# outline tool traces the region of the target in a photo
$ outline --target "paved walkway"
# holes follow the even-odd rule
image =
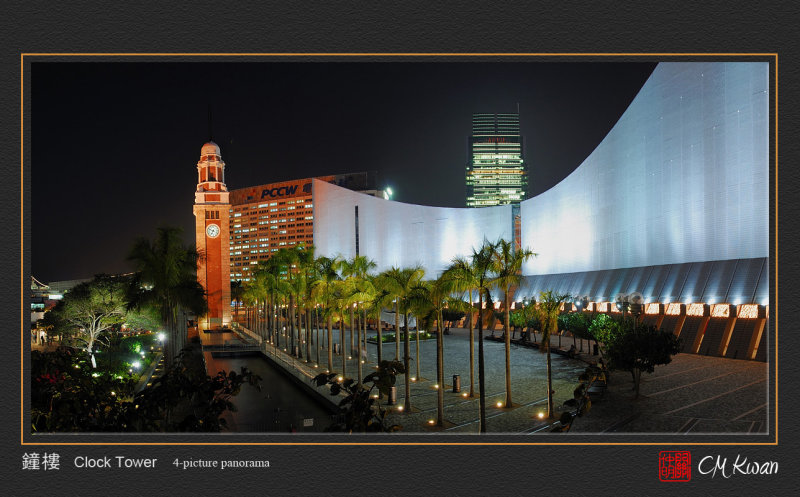
[[[764,433],[768,432],[767,367],[766,363],[686,354],[678,354],[669,365],[657,367],[654,374],[642,374],[639,399],[633,399],[631,375],[626,372],[612,372],[608,390],[603,398],[595,402],[587,415],[576,419],[570,433]],[[403,433],[478,434],[477,339],[475,346],[475,398],[464,397],[469,391],[469,351],[468,330],[450,328],[450,334],[444,336],[445,407],[443,428],[432,426],[429,421],[436,419],[436,340],[420,341],[420,379],[411,383],[412,413],[401,412],[396,407],[404,405],[405,378],[416,376],[415,342],[411,341],[411,374],[397,378],[397,405],[389,407],[388,423],[403,425]],[[505,408],[505,365],[504,342],[485,340],[487,432],[518,434],[545,434],[548,422],[538,416],[546,411],[546,356],[536,349],[511,344],[513,407]],[[598,357],[590,355],[590,342],[583,342],[582,361],[552,354],[554,401],[557,419],[559,407],[570,398],[587,363],[595,362]],[[320,349],[321,364],[290,357],[268,345],[273,356],[305,382],[328,366],[326,349]],[[375,366],[378,344],[368,343],[368,360],[363,366],[364,375]],[[394,359],[394,342],[383,344],[384,359]],[[461,380],[461,393],[452,393],[452,376],[459,373]],[[358,364],[353,356],[347,363],[347,376],[354,377]],[[341,372],[341,356],[334,355],[333,371]],[[572,338],[561,337],[561,347],[567,349],[573,344]],[[334,343],[340,343],[339,330],[333,330]],[[559,347],[558,336],[552,338],[552,348]],[[349,345],[349,333],[345,333],[345,344]],[[316,359],[316,351],[312,346],[312,359]],[[503,331],[495,331],[498,338]]]

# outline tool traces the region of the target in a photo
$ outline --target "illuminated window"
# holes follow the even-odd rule
[[[669,304],[665,312],[666,315],[680,315],[680,304],[678,303],[672,303],[670,304]]]
[[[693,304],[688,304],[686,307],[686,312],[687,316],[704,316],[704,305],[700,303],[695,303]]]
[[[658,308],[660,307],[658,303],[649,303],[651,304],[646,304],[645,310],[645,314],[658,314],[660,309]]]
[[[744,304],[738,306],[737,313],[737,318],[747,319],[751,319],[758,318],[758,305],[752,304]]]
[[[723,317],[725,318],[730,317],[730,305],[726,304],[716,304],[711,306],[711,317]]]

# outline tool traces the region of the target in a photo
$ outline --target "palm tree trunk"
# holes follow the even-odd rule
[[[479,409],[480,433],[486,433],[485,391],[484,350],[482,328],[482,318],[483,296],[479,287],[478,329],[479,355],[478,373],[479,381]]]
[[[300,306],[297,306],[297,350],[298,350],[297,354],[298,358],[303,358],[302,336],[303,338],[303,324],[302,320],[303,318],[303,314]],[[304,324],[307,326],[307,323]]]
[[[405,397],[404,404],[406,413],[410,413],[411,409],[410,396],[410,381],[409,377],[410,355],[410,342],[408,320],[408,315],[407,311],[404,315],[404,327],[405,331],[404,338],[404,364],[406,372],[405,391]]]
[[[379,306],[378,311],[377,326],[377,356],[378,364],[380,364],[382,360],[382,334],[381,315],[380,317],[381,310]]]
[[[399,303],[397,300],[395,303],[395,343],[396,347],[395,360],[398,360],[400,357],[400,339],[399,316]],[[408,376],[408,364],[406,364],[406,373]]]
[[[308,307],[305,312],[306,336],[306,362],[311,362],[311,340],[312,336],[311,321],[312,313],[311,315],[311,311]]]
[[[365,357],[365,363],[368,363],[368,358],[369,356],[367,346],[367,312],[365,307],[362,311],[362,332],[363,330],[362,337],[362,344]]]
[[[439,386],[437,393],[437,426],[443,427],[444,390],[443,357],[443,337],[442,314],[440,309],[438,313],[437,326],[437,382]]]
[[[419,358],[420,352],[419,345],[420,323],[418,318],[416,324],[415,343],[416,353],[415,357],[416,367],[416,375],[417,381],[420,381],[421,376],[420,369],[420,362]]]
[[[333,358],[332,351],[332,344],[331,346],[332,338],[332,317],[329,312],[327,319],[327,360],[328,372],[332,371]]]
[[[550,349],[549,337],[546,345],[547,355],[547,386],[548,390],[547,397],[548,401],[547,405],[548,417],[553,419],[554,415],[553,409],[552,384],[551,354]]]
[[[363,367],[361,358],[362,350],[361,332],[361,328],[359,325],[356,329],[358,334],[357,339],[357,355],[356,359],[357,367],[357,372],[358,376],[357,380],[359,387],[362,383]]]
[[[344,352],[343,347],[345,343],[345,339],[344,312],[341,313],[340,338],[342,361],[342,377],[346,379],[346,364],[347,354]]]
[[[289,297],[289,302],[287,312],[287,317],[289,321],[290,347],[290,354],[296,355],[294,350],[295,344],[295,330],[294,307],[294,297],[292,293]]]
[[[510,316],[509,305],[509,288],[506,288],[504,301],[505,307],[505,370],[506,398],[505,407],[509,408],[512,406],[511,385],[510,351],[510,339],[509,320]]]
[[[319,367],[320,361],[320,350],[321,346],[320,337],[320,328],[321,330],[320,322],[319,309],[315,306],[313,315],[315,320],[315,326],[314,330],[315,336],[315,342],[314,344],[316,352],[316,362]],[[324,337],[322,340],[324,341]]]
[[[474,398],[474,385],[475,381],[474,366],[475,362],[474,357],[474,331],[473,314],[472,293],[470,288],[469,293],[469,361],[470,361],[469,365],[470,375],[469,380],[470,384],[469,397]]]
[[[350,330],[349,339],[349,356],[352,356],[354,352],[354,333],[355,329],[354,312],[352,306],[348,306],[350,311],[350,319],[349,326]]]

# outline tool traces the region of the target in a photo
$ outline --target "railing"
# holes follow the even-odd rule
[[[277,363],[287,371],[305,382],[310,382],[310,379],[315,377],[321,372],[318,367],[314,367],[314,363],[307,363],[303,360],[295,357],[267,342],[263,342],[259,349],[268,357]]]
[[[256,333],[250,330],[244,326],[237,323],[233,323],[235,324],[234,329],[233,327],[234,332],[242,333],[255,340],[257,344],[261,345],[263,343],[264,339]]]

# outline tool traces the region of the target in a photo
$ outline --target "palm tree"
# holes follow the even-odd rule
[[[382,327],[381,314],[383,307],[388,306],[392,304],[392,297],[390,292],[383,287],[384,283],[381,275],[372,277],[372,285],[377,290],[370,303],[370,307],[372,314],[376,318],[377,344],[377,363],[380,364],[383,359],[382,348]]]
[[[354,275],[356,278],[356,286],[358,293],[356,300],[356,310],[358,311],[362,304],[371,300],[375,292],[370,272],[376,268],[377,264],[372,260],[365,256],[356,255],[352,261],[352,267]],[[363,329],[363,333],[359,333],[362,343],[359,347],[359,365],[361,362],[361,346],[366,350],[366,309],[361,309],[363,312],[363,317],[360,324]],[[359,372],[359,382],[361,375]]]
[[[243,285],[241,280],[235,280],[231,282],[231,297],[234,301],[234,310],[235,308],[234,317],[234,321],[238,321],[238,312],[239,306],[244,290]]]
[[[404,364],[406,373],[405,390],[405,411],[409,413],[411,408],[410,399],[410,383],[408,376],[410,357],[410,348],[408,319],[410,310],[409,300],[409,296],[412,289],[424,276],[424,271],[421,267],[417,267],[400,269],[396,267],[393,267],[384,273],[384,275],[388,290],[396,296],[397,301],[396,308],[404,312]]]
[[[301,307],[305,312],[305,325],[306,332],[305,336],[306,348],[306,362],[311,362],[311,344],[312,340],[311,329],[311,310],[314,304],[312,293],[314,283],[317,279],[316,267],[314,255],[314,246],[302,247],[298,254],[298,265],[302,291],[301,294]]]
[[[337,258],[320,257],[315,260],[316,268],[320,278],[312,286],[317,297],[324,306],[323,316],[327,322],[327,362],[328,372],[332,371],[333,367],[332,344],[332,328],[334,287],[336,282],[339,278],[337,271],[338,262]]]
[[[510,349],[510,295],[513,287],[517,287],[521,281],[521,273],[522,265],[526,260],[535,255],[530,249],[515,249],[513,242],[501,239],[496,245],[492,255],[493,263],[493,270],[496,274],[493,283],[502,289],[504,293],[505,318],[504,322],[505,356],[506,407],[512,407],[511,384]]]
[[[269,259],[273,261],[280,267],[281,280],[282,278],[289,284],[284,287],[285,294],[288,298],[287,310],[288,328],[290,345],[289,348],[291,354],[295,354],[295,300],[300,289],[295,272],[299,259],[299,251],[295,246],[290,249],[282,248]],[[285,271],[285,278],[282,276]]]
[[[444,275],[436,280],[418,283],[412,290],[410,294],[411,305],[417,310],[418,334],[419,330],[420,317],[425,316],[425,321],[429,323],[435,320],[437,333],[436,344],[437,391],[437,426],[443,427],[444,391],[443,337],[443,311],[453,300],[449,296],[453,289],[452,281]]]
[[[547,392],[548,403],[547,405],[548,417],[553,417],[552,383],[550,343],[550,336],[552,332],[557,331],[558,325],[558,318],[562,303],[570,296],[556,294],[553,290],[544,292],[540,292],[539,301],[536,311],[541,324],[541,338],[539,351],[547,354]]]
[[[470,261],[462,257],[454,258],[444,273],[444,276],[450,280],[453,285],[454,291],[466,292],[468,296],[468,309],[467,313],[469,324],[469,397],[473,398],[475,394],[474,391],[475,377],[474,366],[475,362],[474,355],[474,336],[472,291],[478,288],[478,284],[474,269]]]
[[[145,238],[137,238],[128,256],[128,260],[133,262],[137,273],[132,280],[129,302],[129,306],[134,308],[150,304],[157,308],[161,318],[170,335],[170,340],[167,345],[168,358],[174,357],[187,341],[185,319],[180,326],[180,334],[178,317],[185,308],[198,315],[205,314],[207,307],[204,291],[197,281],[196,276],[197,263],[199,256],[197,252],[183,245],[180,229],[167,227],[158,228],[156,238],[153,242]]]
[[[446,272],[446,277],[453,283],[453,288],[463,291],[468,290],[471,298],[471,290],[475,289],[478,293],[479,300],[478,313],[478,335],[479,351],[478,355],[479,405],[480,433],[486,433],[485,392],[485,375],[483,333],[483,307],[484,297],[490,302],[490,291],[493,287],[493,272],[492,255],[497,244],[485,240],[479,249],[473,249],[470,263],[463,259],[455,259]],[[470,372],[472,385],[473,374],[472,367],[472,339],[471,342],[471,365]],[[472,387],[469,395],[473,395]]]
[[[350,306],[350,293],[349,286],[350,282],[340,279],[334,282],[331,300],[334,307],[339,314],[340,319],[339,324],[340,337],[339,341],[340,345],[340,351],[342,359],[342,377],[346,379],[346,362],[348,355],[344,350],[345,338],[345,312]]]

